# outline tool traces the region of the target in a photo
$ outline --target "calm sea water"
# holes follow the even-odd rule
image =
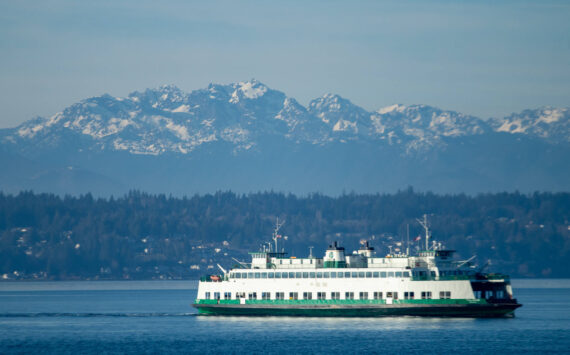
[[[71,353],[75,354],[104,353],[241,353],[251,354],[272,353],[354,353],[361,352],[393,354],[410,353],[451,353],[463,354],[510,353],[570,353],[570,280],[514,280],[515,296],[525,305],[517,311],[515,318],[499,319],[467,319],[406,317],[396,318],[291,318],[269,317],[199,317],[190,305],[196,294],[196,282],[52,282],[0,283],[0,353]]]

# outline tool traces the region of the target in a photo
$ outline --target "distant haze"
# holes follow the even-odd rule
[[[49,116],[82,99],[107,93],[116,96],[125,96],[134,89],[174,84],[186,91],[206,87],[210,82],[227,83],[256,78],[270,86],[279,88],[305,105],[313,98],[330,91],[351,98],[355,104],[371,110],[394,104],[428,104],[484,118],[501,117],[524,109],[544,106],[565,107],[570,105],[570,3],[563,1],[488,1],[466,2],[436,1],[312,1],[262,2],[256,1],[158,2],[141,0],[81,2],[55,1],[0,2],[0,128],[13,127],[37,115]]]

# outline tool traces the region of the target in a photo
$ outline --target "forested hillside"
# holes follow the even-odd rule
[[[567,262],[570,256],[570,193],[537,193],[530,195],[515,193],[483,194],[475,196],[417,193],[410,189],[393,194],[345,194],[336,198],[315,194],[302,197],[271,192],[242,195],[228,192],[180,198],[134,192],[120,198],[96,199],[89,195],[75,197],[23,192],[17,195],[0,194],[0,279],[118,279],[195,278],[201,274],[218,272],[217,263],[226,268],[237,263],[231,257],[248,260],[247,252],[259,249],[261,244],[269,240],[276,217],[286,221],[282,230],[285,249],[293,256],[309,254],[309,246],[314,246],[314,254],[321,256],[328,242],[336,240],[350,252],[364,240],[369,240],[379,255],[387,254],[389,247],[405,250],[408,224],[411,240],[421,232],[415,218],[428,213],[434,237],[450,248],[458,250],[458,257],[466,259],[474,255],[481,266],[489,262],[487,270],[507,272],[516,277],[570,277]],[[410,242],[410,249],[416,249],[418,243]]]

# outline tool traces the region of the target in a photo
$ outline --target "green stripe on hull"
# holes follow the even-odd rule
[[[209,315],[237,315],[260,316],[296,316],[319,317],[370,317],[393,316],[426,316],[449,317],[500,317],[513,315],[514,310],[521,306],[517,304],[481,304],[415,305],[411,304],[405,305],[351,305],[282,305],[278,306],[258,304],[240,305],[207,304],[195,304],[194,307],[198,308],[200,314]]]
[[[246,300],[244,304],[251,305],[259,304],[257,305],[382,305],[386,304],[386,299],[372,300],[348,300],[342,299],[344,300]],[[487,304],[486,299],[414,299],[412,300],[399,299],[393,300],[393,304],[433,305],[438,304],[446,305],[463,304]],[[196,300],[196,304],[240,304],[240,300]]]

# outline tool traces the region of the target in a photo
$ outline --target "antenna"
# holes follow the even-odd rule
[[[409,222],[407,225],[407,236],[406,251],[406,255],[409,256]]]
[[[422,220],[418,219],[416,219],[420,225],[424,228],[426,241],[425,240],[426,246],[426,250],[429,250],[429,226],[427,218],[427,214],[424,214]]]
[[[309,246],[310,251],[309,258],[311,258],[312,260],[313,256],[312,251],[314,247],[315,246]]]
[[[272,239],[274,240],[275,246],[275,252],[278,252],[278,238],[282,237],[278,234],[279,229],[282,227],[285,222],[279,223],[279,217],[277,217],[276,220],[276,225],[273,234]]]

